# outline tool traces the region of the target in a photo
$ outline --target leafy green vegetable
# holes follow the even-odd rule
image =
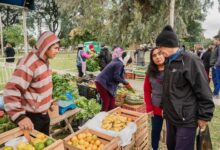
[[[99,64],[99,60],[97,56],[98,55],[95,55],[93,56],[87,60],[86,65],[87,63],[87,71],[93,72],[101,70],[100,69]]]
[[[67,100],[67,97],[65,96],[66,92],[71,92],[75,98],[78,97],[78,89],[76,83],[76,78],[73,76],[69,74],[63,74],[65,75],[56,74],[56,73],[52,75],[53,89],[53,98],[56,100]]]
[[[101,105],[97,103],[95,99],[88,100],[84,97],[79,97],[75,102],[76,106],[82,109],[81,110],[76,116],[76,119],[80,120],[81,119],[85,120],[86,119],[92,118],[95,114],[99,113],[101,109]]]

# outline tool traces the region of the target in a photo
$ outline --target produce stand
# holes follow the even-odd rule
[[[137,130],[135,134],[134,135],[134,142],[135,140],[134,149],[140,150],[138,148],[142,149],[146,149],[148,146],[148,117],[146,113],[142,113],[129,110],[123,109],[119,107],[118,107],[108,112],[111,113],[118,113],[122,115],[132,119],[136,124],[137,126]]]
[[[86,128],[82,129],[78,131],[77,132],[70,135],[64,139],[64,143],[66,150],[80,150],[80,149],[72,145],[68,144],[68,140],[69,142],[73,136],[76,136],[80,134],[80,133],[84,133],[88,132],[94,135],[96,135],[97,139],[101,141],[104,145],[105,146],[101,149],[104,150],[118,150],[118,146],[119,138],[115,137],[112,137],[108,135],[92,130],[92,129],[91,129]]]
[[[20,136],[24,136],[24,132],[19,128],[15,128],[15,129],[10,130],[1,134],[0,135],[0,145],[2,145],[8,141],[18,137]],[[64,145],[62,140],[58,140],[56,141],[53,139],[55,142],[47,147],[43,149],[46,150],[64,150]],[[38,135],[36,134],[41,134],[41,133],[35,130],[33,130],[30,132],[30,136],[33,138],[34,138]],[[49,138],[48,136],[45,137]]]
[[[80,109],[78,108],[76,108],[72,110],[69,110],[62,115],[57,116],[59,117],[53,118],[51,119],[50,124],[50,135],[54,135],[59,133],[63,131],[63,130],[67,130],[67,129],[72,133],[74,133],[73,129],[71,125],[71,123],[73,120],[75,116],[79,111],[80,113]],[[61,121],[65,121],[66,125],[65,127],[59,129],[53,130],[52,127],[53,126],[61,122]]]

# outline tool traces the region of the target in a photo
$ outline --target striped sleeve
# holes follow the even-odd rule
[[[12,121],[17,122],[18,122],[23,118],[25,117],[25,111],[22,106],[22,96],[21,96],[27,89],[28,88],[33,77],[33,73],[28,67],[24,65],[20,65],[19,67],[18,65],[14,72],[10,81],[6,84],[4,92],[3,91],[4,101],[5,105],[4,106],[5,110],[9,115]]]

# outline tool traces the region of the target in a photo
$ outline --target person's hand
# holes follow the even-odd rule
[[[151,117],[154,117],[154,114],[152,110],[151,112],[146,113]]]
[[[200,129],[201,129],[207,126],[208,122],[203,120],[198,120],[198,125]]]
[[[50,106],[49,110],[52,111],[54,111],[54,106],[55,108],[57,104],[53,101]]]
[[[34,126],[31,120],[27,117],[25,117],[25,118],[18,122],[18,126],[23,130],[30,130],[34,129]]]
[[[126,88],[134,93],[135,93],[135,91],[130,84],[129,82],[128,84],[124,85]]]

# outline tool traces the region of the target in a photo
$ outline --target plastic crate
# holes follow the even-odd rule
[[[79,83],[77,83],[78,91],[80,96],[82,96],[87,97],[88,93],[88,87]]]
[[[131,72],[125,72],[125,75],[124,75],[126,79],[135,79],[135,74]]]

